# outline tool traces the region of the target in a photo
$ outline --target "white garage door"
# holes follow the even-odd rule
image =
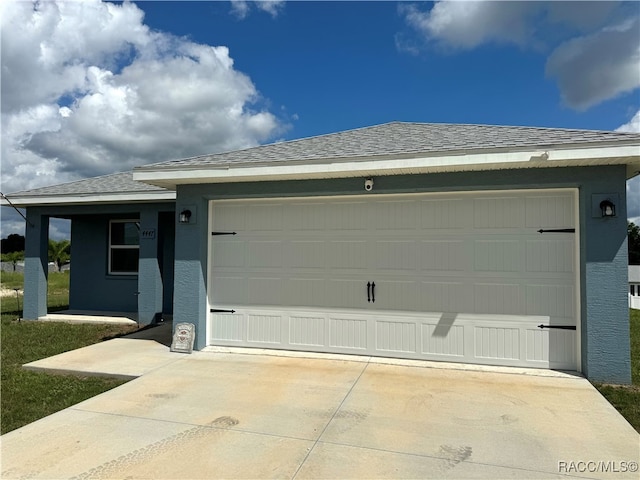
[[[381,195],[263,200],[212,201],[211,207],[212,236],[209,281],[210,318],[208,336],[210,344],[356,354],[486,364],[566,369],[577,369],[576,304],[576,270],[575,195],[572,190],[438,194]]]

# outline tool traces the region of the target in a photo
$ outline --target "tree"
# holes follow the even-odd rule
[[[632,222],[628,222],[628,243],[629,265],[640,265],[640,227],[636,225]]]
[[[10,234],[7,238],[0,240],[0,249],[3,254],[24,251],[25,249],[25,237],[21,235],[17,234]]]
[[[70,262],[70,241],[65,239],[63,240],[57,241],[49,239],[48,246],[48,256],[50,261],[55,263],[59,272],[62,271],[62,267]]]
[[[24,260],[24,251],[16,251],[9,253],[2,253],[1,258],[2,262],[12,263],[14,272],[16,271],[16,267],[18,262]]]

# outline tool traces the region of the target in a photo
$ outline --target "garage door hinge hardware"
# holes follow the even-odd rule
[[[542,229],[538,230],[538,233],[575,233],[575,228],[569,228],[565,229],[546,229],[548,230]]]
[[[375,282],[368,282],[367,285],[367,301],[370,302],[375,302]]]
[[[235,235],[238,233],[234,232],[217,232],[215,231],[211,233],[213,236],[220,235]]]
[[[210,313],[235,313],[236,311],[232,309],[210,309]]]
[[[554,329],[575,330],[576,330],[576,326],[564,325],[546,325],[540,324],[542,325],[538,325],[538,328],[545,329],[543,328]]]

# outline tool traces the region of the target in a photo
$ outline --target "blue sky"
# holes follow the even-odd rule
[[[130,169],[141,164],[316,135],[392,121],[402,121],[518,125],[588,129],[640,131],[640,3],[634,2],[243,2],[155,2],[103,3],[97,0],[67,3],[12,1],[2,3],[2,192],[7,193]],[[629,181],[629,217],[640,222],[640,180]],[[22,219],[6,208],[2,209],[1,235],[23,231]],[[68,225],[55,222],[51,236],[66,236]]]

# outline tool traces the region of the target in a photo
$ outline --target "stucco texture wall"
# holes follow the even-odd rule
[[[212,184],[177,186],[177,211],[185,204],[197,208],[196,222],[189,225],[178,225],[176,233],[176,269],[174,321],[184,321],[197,324],[196,349],[206,347],[207,297],[207,248],[209,240],[207,202],[216,199],[375,194],[470,191],[513,189],[573,188],[579,189],[580,281],[580,321],[582,372],[592,380],[615,383],[630,383],[629,318],[627,295],[626,209],[625,166],[604,167],[575,167],[388,176],[375,178],[375,187],[372,192],[365,192],[362,178],[318,180]],[[617,199],[617,217],[604,219],[592,208],[599,194]]]

